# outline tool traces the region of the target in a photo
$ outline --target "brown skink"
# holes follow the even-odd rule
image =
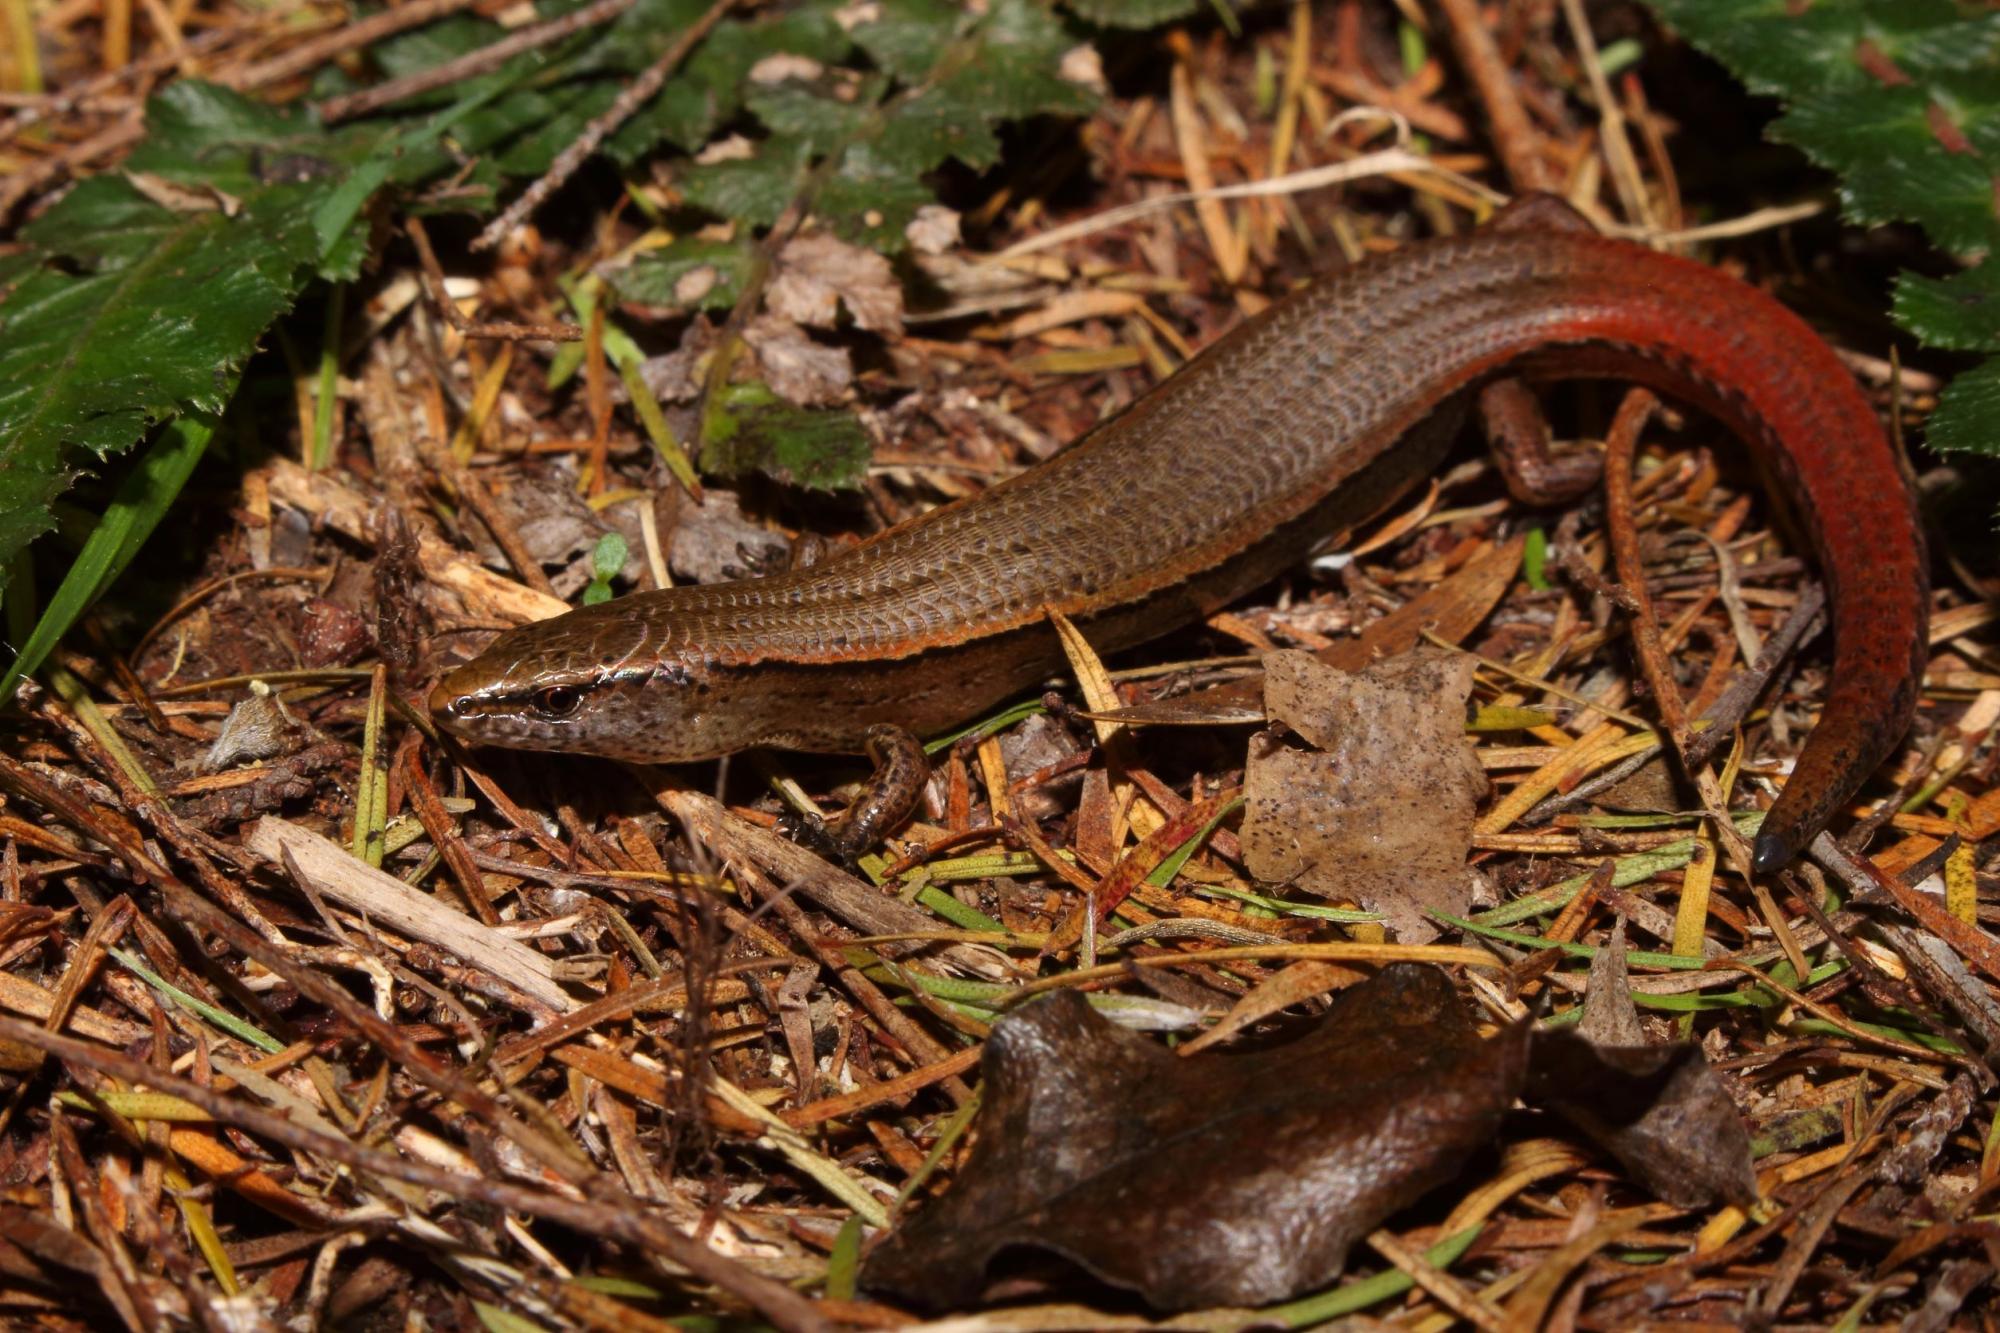
[[[1062,611],[1104,652],[1137,643],[1213,612],[1276,575],[1323,539],[1372,515],[1439,464],[1449,433],[1416,427],[1447,401],[1503,372],[1538,379],[1612,376],[1647,384],[1714,414],[1752,445],[1795,500],[1830,592],[1835,654],[1822,714],[1755,845],[1758,868],[1780,868],[1827,822],[1907,731],[1925,661],[1928,590],[1919,527],[1901,467],[1870,405],[1835,354],[1806,324],[1766,295],[1707,267],[1579,230],[1553,201],[1535,200],[1477,234],[1413,245],[1318,280],[1230,333],[1126,411],[1048,462],[972,498],[940,508],[808,569],[742,582],[640,593],[509,631],[438,684],[430,705],[444,728],[479,743],[659,762],[694,761],[761,745],[847,754],[897,729],[941,731],[1056,673],[1063,659],[1046,613]]]

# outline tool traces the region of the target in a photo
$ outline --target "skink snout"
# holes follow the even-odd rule
[[[467,715],[468,695],[454,680],[452,675],[448,674],[431,691],[427,703],[430,714],[439,724],[451,729],[464,721]]]

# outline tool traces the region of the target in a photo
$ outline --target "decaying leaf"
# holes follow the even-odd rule
[[[1690,802],[1684,791],[1685,784],[1662,752],[1610,787],[1593,793],[1592,803],[1608,809],[1646,813],[1671,813],[1689,808]]]
[[[839,402],[853,383],[853,365],[847,349],[814,341],[799,324],[767,314],[752,321],[743,336],[756,355],[764,380],[783,400],[801,407]]]
[[[1575,1032],[1544,1032],[1535,1037],[1527,1098],[1561,1112],[1626,1167],[1638,1181],[1664,1201],[1688,1208],[1726,1202],[1747,1205],[1758,1197],[1748,1133],[1738,1109],[1698,1046],[1685,1043],[1647,1045],[1630,993],[1625,957],[1625,936],[1622,918],[1592,964],[1583,1016]]]
[[[1266,655],[1265,712],[1311,748],[1295,748],[1274,731],[1253,739],[1246,771],[1247,810],[1241,835],[1247,866],[1263,882],[1290,884],[1322,897],[1358,902],[1383,914],[1389,927],[1405,942],[1427,942],[1438,933],[1424,915],[1426,909],[1458,914],[1468,905],[1472,883],[1465,864],[1477,801],[1486,781],[1463,731],[1473,663],[1468,657],[1423,648],[1383,660],[1355,674],[1329,668],[1301,651]]]
[[[1180,1059],[1154,1041],[1116,1028],[1073,992],[1060,992],[999,1022],[986,1049],[980,1134],[955,1188],[879,1245],[863,1274],[868,1285],[938,1307],[962,1307],[980,1296],[992,1260],[1015,1247],[1055,1253],[1165,1309],[1270,1302],[1336,1277],[1353,1242],[1454,1173],[1465,1156],[1490,1139],[1524,1078],[1525,1026],[1482,1042],[1446,975],[1430,967],[1397,964],[1345,993],[1314,1030],[1287,1045],[1256,1052]]]
[[[844,304],[859,327],[891,335],[900,333],[903,307],[902,290],[888,261],[875,251],[851,245],[827,234],[816,233],[791,240],[779,255],[777,272],[766,291],[766,305],[773,315],[802,324],[825,328],[836,326],[838,305]]]
[[[670,570],[677,578],[696,583],[715,583],[744,578],[760,571],[783,567],[789,553],[789,544],[782,535],[745,519],[738,496],[732,491],[709,487],[700,505],[685,503],[675,524],[668,554]]]
[[[781,399],[774,384],[752,383],[730,385],[715,401],[704,425],[701,465],[705,471],[734,476],[755,470],[787,485],[826,490],[858,487],[865,475],[870,449],[869,439],[856,418],[846,410],[799,407]]]
[[[283,753],[305,729],[288,713],[280,696],[261,680],[251,681],[247,697],[235,704],[215,739],[200,762],[203,772],[218,772],[240,762],[264,760]]]

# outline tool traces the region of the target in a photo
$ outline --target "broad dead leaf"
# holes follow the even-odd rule
[[[1726,1202],[1748,1206],[1758,1195],[1747,1129],[1733,1100],[1698,1046],[1686,1043],[1647,1044],[1629,989],[1622,918],[1592,964],[1582,1019],[1576,1032],[1544,1032],[1534,1038],[1527,1098],[1561,1112],[1627,1168],[1636,1180],[1664,1201],[1688,1208]]]
[[[783,400],[802,406],[822,405],[841,401],[852,384],[854,373],[848,349],[814,341],[796,322],[770,315],[756,317],[744,331],[744,339],[756,355],[762,378]]]
[[[1350,1246],[1389,1216],[1452,1176],[1467,1155],[1491,1139],[1524,1074],[1526,1027],[1482,1042],[1447,976],[1434,968],[1399,964],[1345,993],[1315,1029],[1291,1043],[1263,1051],[1181,1059],[1148,1038],[1121,1030],[1068,990],[1037,1002],[996,1024],[983,1061],[985,1103],[977,1141],[954,1189],[879,1245],[865,1269],[866,1284],[936,1307],[963,1307],[980,1297],[993,1259],[1016,1247],[1055,1253],[1162,1308],[1265,1303],[1323,1284],[1340,1273]]]
[[[1362,903],[1380,912],[1403,942],[1425,942],[1437,936],[1424,911],[1464,912],[1473,885],[1465,864],[1475,809],[1487,783],[1463,730],[1472,677],[1471,658],[1424,649],[1389,658],[1354,674],[1325,666],[1301,651],[1266,656],[1266,714],[1305,743],[1302,749],[1273,732],[1253,738],[1246,773],[1247,811],[1240,836],[1249,870],[1262,882],[1294,885],[1321,897]]]
[[[903,307],[902,289],[889,262],[875,251],[852,245],[825,234],[817,233],[793,239],[785,246],[778,259],[777,272],[767,290],[766,305],[774,315],[802,324],[831,329],[837,325],[837,304],[844,304],[859,327],[890,335],[901,334]]]

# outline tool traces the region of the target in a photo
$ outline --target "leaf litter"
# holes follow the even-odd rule
[[[970,1316],[1077,1327],[1141,1322],[1115,1292],[1069,1283],[1089,1303],[969,1315],[1024,1245],[1051,1245],[1165,1308],[1298,1298],[1254,1312],[1196,1309],[1182,1326],[1304,1325],[1403,1304],[1406,1321],[1616,1326],[1644,1320],[1946,1327],[1992,1278],[1991,844],[2000,831],[1989,620],[1978,600],[1944,587],[1923,729],[1855,812],[1874,829],[1829,875],[1767,886],[1789,948],[1667,782],[1617,612],[1588,576],[1607,563],[1588,506],[1560,520],[1510,504],[1481,464],[1464,465],[1313,579],[1300,574],[1170,646],[1091,674],[1091,715],[1023,700],[1000,724],[939,746],[934,802],[894,845],[850,875],[775,837],[780,802],[846,800],[851,765],[746,756],[715,772],[627,774],[595,764],[438,751],[395,711],[403,688],[495,626],[553,613],[578,554],[614,528],[633,552],[616,586],[651,587],[656,565],[709,582],[768,566],[795,530],[857,537],[1011,473],[1092,425],[1309,268],[1432,230],[1476,225],[1478,199],[1446,175],[1405,175],[1406,189],[1206,201],[1068,233],[1061,250],[991,262],[1046,223],[1192,184],[1282,182],[1298,166],[1331,168],[1375,145],[1336,113],[1358,98],[1394,108],[1481,180],[1499,181],[1441,46],[1399,30],[1388,11],[1316,7],[1206,20],[1122,45],[1064,15],[1140,8],[894,3],[718,11],[714,36],[613,139],[633,208],[545,209],[492,259],[475,259],[436,225],[452,299],[550,328],[597,303],[603,328],[553,354],[530,338],[508,360],[422,293],[415,264],[375,225],[420,194],[422,209],[485,206],[540,169],[632,76],[637,43],[504,70],[440,126],[434,103],[331,139],[244,96],[174,80],[149,110],[170,132],[64,198],[55,179],[93,169],[25,132],[54,117],[60,144],[92,146],[156,73],[35,104],[0,128],[27,199],[24,253],[0,253],[0,319],[33,298],[20,348],[45,359],[90,294],[194,253],[228,278],[185,304],[193,342],[135,341],[141,401],[96,376],[125,341],[88,347],[89,383],[19,375],[8,403],[40,404],[26,449],[34,501],[4,541],[44,526],[57,460],[44,426],[89,418],[83,442],[106,457],[153,417],[251,386],[182,502],[195,507],[67,643],[45,690],[8,721],[0,777],[1,1299],[45,1322],[214,1317],[219,1292],[276,1321],[650,1327],[653,1320],[744,1316],[786,1327],[886,1326],[912,1317],[890,1288]],[[1257,873],[1273,830],[1228,807],[1254,769],[1238,723],[1266,717],[1265,684],[1236,677],[1248,648],[1296,646],[1350,672],[1427,631],[1473,651],[1413,712],[1441,778],[1431,840],[1384,857],[1364,838]],[[1799,564],[1700,427],[1665,432],[1643,447],[1634,517],[1680,685],[1696,700],[1738,675],[1745,632],[1776,632],[1799,598]],[[1824,684],[1810,645],[1719,753],[1735,816],[1751,829]],[[1540,146],[1598,180],[1597,107],[1565,100],[1588,60],[1562,34],[1531,26],[1508,49],[1566,127]],[[1409,808],[1408,759],[1364,771],[1342,755],[1351,727],[1263,760],[1294,762],[1292,800]],[[728,485],[713,515],[671,482],[619,395],[628,364],[659,370],[664,418]],[[1646,179],[1594,202],[1670,199],[1674,158],[1703,150],[1644,100],[1673,95],[1649,61],[1619,83]],[[1346,1149],[1351,1206],[1230,1266],[1224,1225],[1313,1214],[1297,1183]],[[238,73],[274,43],[222,0],[198,0],[205,68]],[[371,48],[403,73],[498,36],[498,24],[454,19]],[[292,722],[198,770],[245,698],[275,699]],[[72,85],[95,21],[76,6],[37,20],[64,31],[47,47]],[[1002,1085],[1099,1093],[1076,1117],[1105,1152]],[[1478,1103],[1371,1157],[1404,1111]],[[1527,1045],[1526,1068],[1461,1086],[1454,1072]],[[1184,724],[1105,739],[1089,724],[1121,713]],[[1175,1048],[1110,1024],[1210,1025]],[[1907,415],[1938,382],[1922,364],[1901,368]],[[153,308],[106,306],[107,328],[151,330]],[[1556,558],[1521,577],[1520,551],[1539,530]],[[1703,255],[1768,273],[1754,244]],[[1095,1207],[1129,1185],[1159,1208]],[[1884,408],[1899,380],[1857,364]]]
[[[1394,656],[1353,674],[1322,665],[1303,652],[1276,652],[1264,657],[1266,715],[1310,748],[1287,745],[1281,732],[1265,732],[1252,742],[1245,767],[1246,812],[1241,833],[1246,868],[1258,881],[1363,905],[1379,913],[1398,939],[1421,943],[1437,937],[1426,912],[1463,913],[1473,891],[1466,863],[1476,808],[1488,785],[1465,731],[1466,709],[1473,689],[1473,662],[1465,656],[1427,649]]]

